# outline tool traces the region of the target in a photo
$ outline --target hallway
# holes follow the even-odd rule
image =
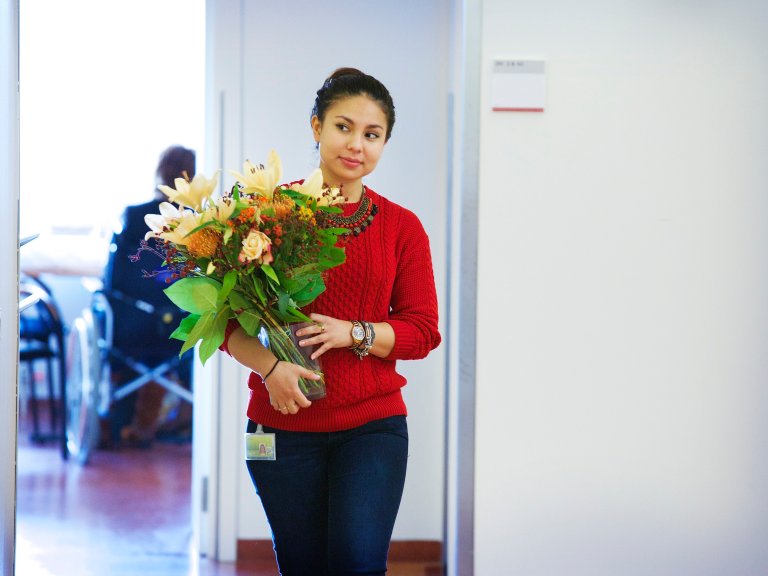
[[[97,451],[90,465],[82,467],[73,462],[64,462],[54,446],[31,446],[21,431],[18,458],[17,547],[16,574],[54,576],[105,574],[191,574],[190,484],[191,445],[156,443],[150,450]],[[199,572],[207,574],[239,574],[234,570],[227,572]]]
[[[192,536],[190,512],[191,444],[155,442],[151,449],[126,449],[95,452],[89,465],[85,467],[61,459],[59,451],[53,444],[41,446],[30,444],[27,433],[22,428],[19,432],[18,466],[16,574],[22,576],[132,576],[139,574],[146,576],[273,576],[277,573],[273,560],[266,558],[221,565],[198,557],[190,551]],[[421,576],[441,574],[440,565],[408,562],[392,562],[388,573],[392,576]]]

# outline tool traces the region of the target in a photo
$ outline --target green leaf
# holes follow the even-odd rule
[[[266,305],[267,297],[260,279],[255,274],[252,276],[253,280],[252,284],[259,300],[262,305]]]
[[[200,345],[199,352],[200,359],[203,364],[217,351],[219,347],[224,341],[226,328],[229,317],[227,313],[229,311],[226,307],[216,315],[210,328],[210,335],[203,339]]]
[[[287,292],[280,292],[278,299],[278,308],[282,316],[284,316],[288,307],[292,304],[292,300],[290,296]]]
[[[229,295],[235,285],[237,278],[237,272],[233,270],[229,270],[226,274],[223,279],[223,285],[222,289],[218,294],[216,306],[220,308]]]
[[[252,304],[242,293],[236,290],[233,290],[228,297],[231,309],[234,310],[241,310],[249,308]]]
[[[337,237],[345,234],[349,232],[349,229],[338,227],[340,228],[325,228],[318,231],[318,235],[324,237],[328,236],[332,236]]]
[[[308,275],[297,275],[291,278],[284,278],[282,284],[282,285],[286,292],[293,294],[303,289],[312,278]]]
[[[298,309],[294,308],[288,308],[286,311],[286,315],[290,317],[289,322],[312,322],[311,318],[310,318]]]
[[[197,341],[207,337],[215,319],[215,313],[213,311],[202,314],[198,321],[190,332],[185,342],[180,351],[180,355],[192,348],[193,348]]]
[[[332,246],[326,246],[321,249],[321,254],[329,260],[336,263],[336,265],[342,264],[345,261],[346,257],[344,249]]]
[[[345,258],[343,250],[329,247],[325,247],[318,255],[318,263],[325,269],[330,269],[344,262]],[[341,254],[337,251],[341,250]]]
[[[190,314],[182,319],[179,325],[170,336],[169,338],[172,338],[184,341],[188,338],[190,332],[194,327],[200,317],[198,314]]]
[[[273,268],[268,264],[264,264],[260,267],[267,277],[273,280],[276,284],[280,284],[278,277]]]
[[[313,301],[321,294],[325,291],[326,287],[322,277],[318,275],[309,282],[300,290],[296,292],[292,292],[292,297],[300,308],[305,306]]]
[[[221,287],[220,283],[208,277],[202,277],[188,278],[190,277],[179,280],[164,290],[165,294],[169,297],[171,301],[183,310],[196,314],[203,314],[217,309],[217,297]]]
[[[291,273],[292,275],[291,281],[296,282],[301,282],[305,283],[309,280],[303,277],[310,275],[309,276],[322,272],[316,263],[312,263],[310,264],[306,264],[292,269]]]
[[[202,223],[186,234],[185,238],[190,236],[195,233],[203,229],[209,227],[218,228],[221,226],[215,221],[211,220]]]
[[[262,318],[262,315],[251,309],[246,309],[237,315],[237,320],[249,336],[254,336],[258,333]]]
[[[294,201],[301,206],[306,206],[307,201],[311,198],[307,195],[289,188],[280,190],[280,194],[281,194],[290,198]]]

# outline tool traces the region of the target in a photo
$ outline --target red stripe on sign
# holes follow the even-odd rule
[[[543,112],[545,108],[525,108],[503,107],[493,107],[491,111],[500,111],[523,112]]]

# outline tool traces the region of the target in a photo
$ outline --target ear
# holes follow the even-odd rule
[[[319,118],[314,114],[311,119],[311,125],[315,142],[319,143],[320,139],[320,133],[322,128],[322,124]]]

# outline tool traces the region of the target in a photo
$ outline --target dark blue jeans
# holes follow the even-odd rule
[[[272,530],[275,553],[282,576],[318,576],[383,575],[386,571],[388,549],[404,486],[408,451],[408,436],[406,418],[401,415],[374,421],[350,430],[328,433],[292,432],[263,427],[264,431],[276,433],[276,461],[247,461],[248,469]],[[248,432],[255,432],[256,423],[248,421]]]

